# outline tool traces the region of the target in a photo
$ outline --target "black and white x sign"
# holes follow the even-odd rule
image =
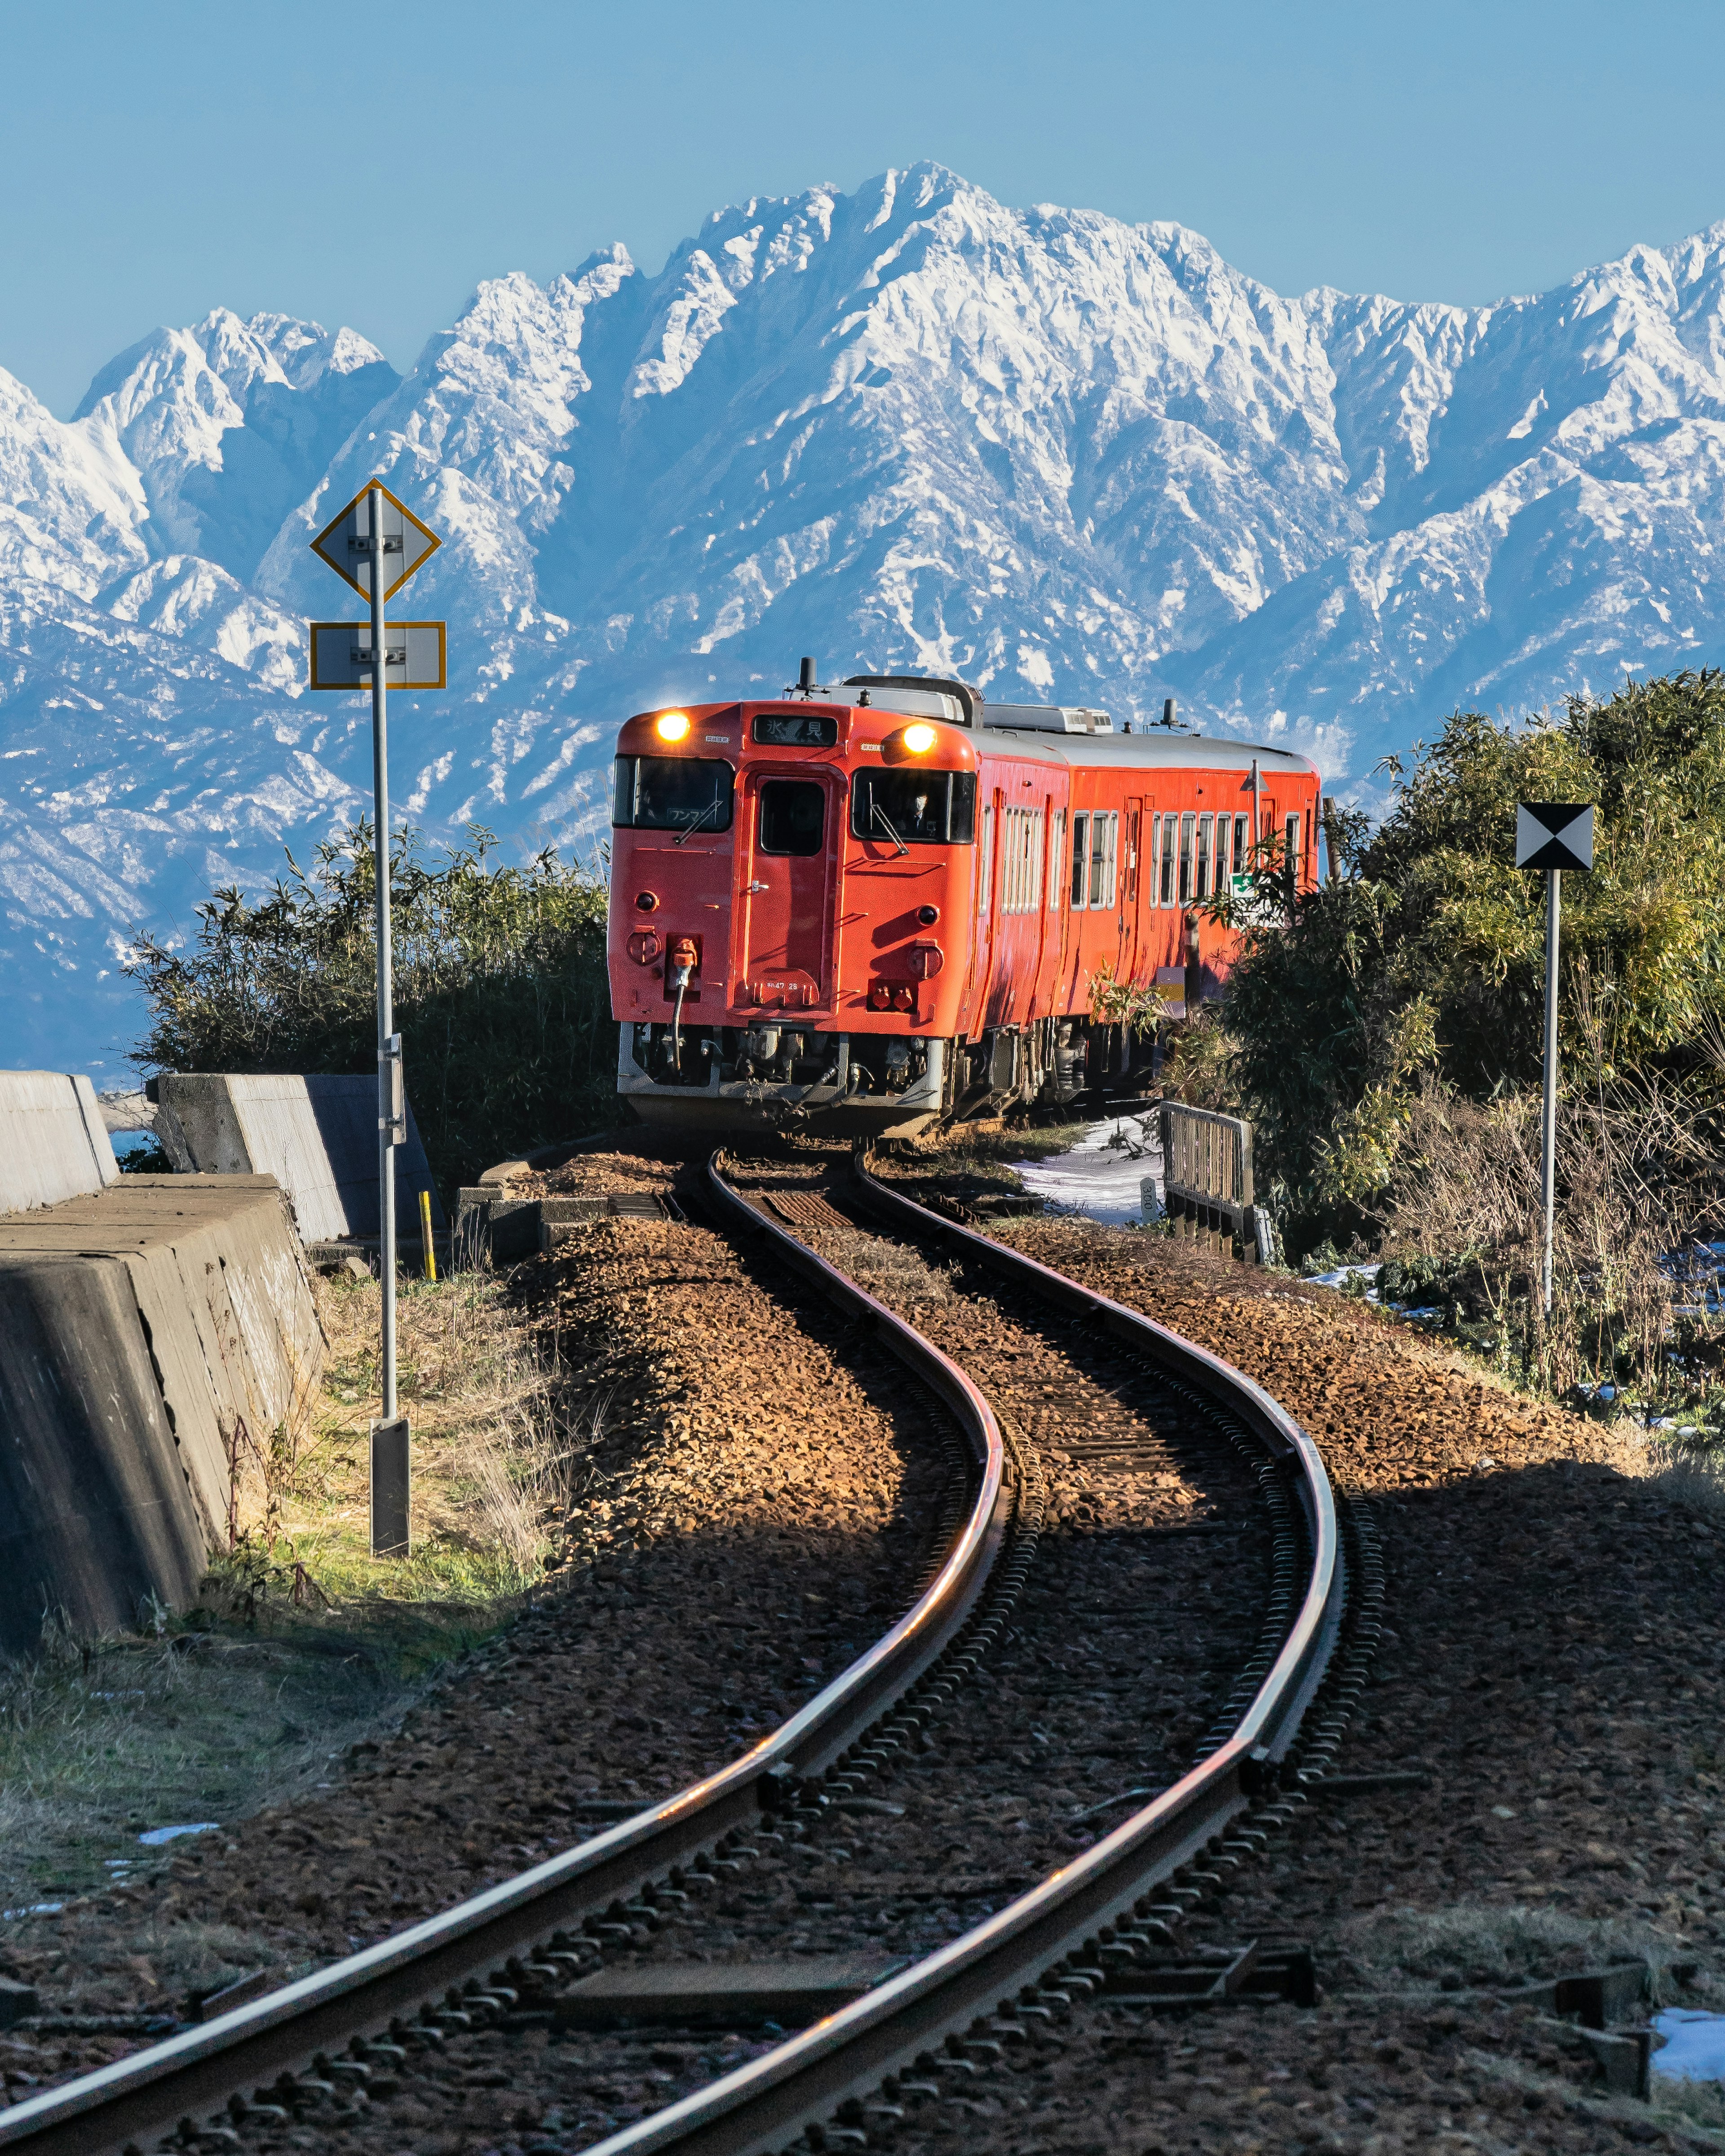
[[[1517,803],[1515,865],[1518,868],[1590,871],[1594,864],[1594,808],[1590,805],[1537,803]]]

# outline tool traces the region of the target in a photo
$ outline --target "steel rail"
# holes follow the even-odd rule
[[[28,2149],[34,2156],[116,2156],[205,2116],[236,2091],[297,2073],[357,2038],[374,2039],[459,1984],[639,1892],[778,1803],[783,1784],[822,1773],[940,1657],[968,1620],[1003,1545],[1013,1503],[999,1424],[985,1397],[955,1363],[839,1270],[747,1203],[722,1179],[716,1153],[709,1165],[710,1188],[733,1235],[764,1239],[777,1255],[876,1337],[948,1405],[968,1439],[978,1469],[976,1500],[936,1579],[890,1630],[780,1727],[725,1768],[589,1840],[424,1922],[216,2019],[0,2112],[0,2149]]]
[[[884,2078],[982,2015],[1013,2015],[1019,1993],[1142,1903],[1147,1892],[1205,1851],[1265,1788],[1291,1747],[1333,1650],[1343,1616],[1344,1583],[1334,1499],[1317,1446],[1267,1393],[1224,1361],[1164,1327],[974,1231],[957,1226],[878,1182],[859,1152],[855,1169],[865,1200],[919,1235],[932,1237],[1120,1338],[1244,1423],[1289,1475],[1306,1517],[1312,1561],[1303,1597],[1278,1656],[1232,1733],[1192,1771],[1089,1850],[965,1935],[736,2071],[592,2147],[588,2156],[639,2156],[675,2148],[682,2156],[765,2156],[872,2093]]]

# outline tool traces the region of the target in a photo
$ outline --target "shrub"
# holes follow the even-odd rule
[[[391,874],[395,1024],[402,1034],[408,1092],[434,1174],[446,1189],[510,1154],[572,1137],[606,1121],[612,1113],[615,1049],[604,968],[605,886],[549,848],[521,868],[495,863],[494,836],[477,826],[434,864],[411,829],[393,837]],[[140,936],[127,969],[141,982],[153,1016],[132,1060],[144,1070],[375,1072],[375,874],[370,823],[364,819],[319,848],[309,873],[288,855],[288,873],[255,905],[230,885],[199,906],[196,939],[186,951]]]

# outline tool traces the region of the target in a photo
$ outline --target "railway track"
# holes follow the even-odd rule
[[[460,2048],[476,2024],[513,2020],[594,1965],[596,1945],[627,1960],[652,1928],[672,1943],[689,1929],[684,1905],[762,1852],[797,1851],[849,1801],[850,1839],[861,1793],[923,1742],[925,1731],[999,1651],[1026,1582],[1040,1522],[1037,1411],[1019,1401],[1015,1444],[972,1376],[740,1189],[714,1161],[706,1200],[732,1233],[763,1240],[932,1388],[966,1435],[977,1467],[974,1500],[939,1574],[911,1613],[801,1712],[726,1770],[482,1896],[266,1999],[0,2115],[0,2146],[97,2153],[260,2136],[356,2083],[407,2071],[410,2055]],[[1031,2040],[1044,2018],[1110,1969],[1156,1957],[1211,1888],[1300,1798],[1274,1788],[1338,1635],[1342,1575],[1336,1515],[1314,1447],[1244,1378],[1144,1320],[904,1199],[861,1169],[855,1194],[892,1231],[988,1270],[1008,1295],[1076,1319],[1169,1418],[1191,1409],[1226,1430],[1276,1534],[1266,1593],[1191,1768],[1138,1810],[1136,1788],[1101,1808],[1105,1839],[833,2017],[603,2143],[605,2149],[768,2149],[814,2129],[834,2146],[863,2138],[1002,2044]],[[1086,1420],[1091,1465],[1119,1464],[1133,1442],[1094,1402]]]

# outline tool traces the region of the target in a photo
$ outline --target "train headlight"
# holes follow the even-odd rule
[[[926,758],[940,743],[939,730],[932,725],[919,721],[903,726],[887,736],[881,743],[883,760],[888,766]]]
[[[691,721],[686,714],[677,711],[661,713],[655,724],[659,737],[668,742],[681,742],[690,733]]]

